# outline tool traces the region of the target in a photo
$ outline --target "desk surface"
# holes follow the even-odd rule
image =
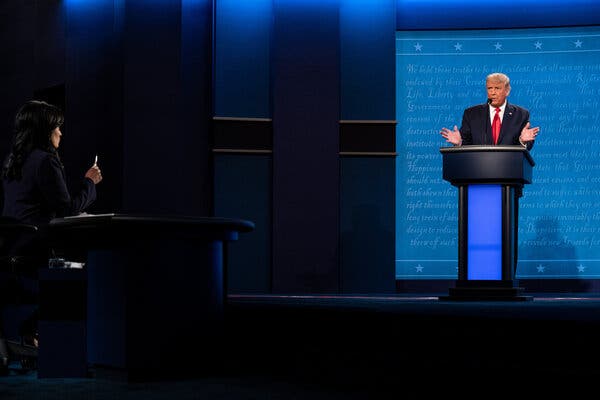
[[[99,227],[111,225],[137,225],[145,227],[195,227],[198,229],[205,227],[209,227],[213,229],[221,229],[234,230],[240,232],[251,232],[255,227],[253,222],[241,219],[217,217],[177,216],[156,216],[150,215],[118,214],[112,213],[110,214],[83,214],[76,216],[61,218],[55,218],[50,223],[50,227],[55,228],[66,228],[87,227],[94,226]]]
[[[111,247],[116,243],[123,243],[142,240],[147,242],[164,238],[184,238],[206,240],[234,241],[238,239],[238,234],[253,231],[254,223],[246,220],[229,218],[212,217],[165,216],[119,214],[86,214],[77,216],[52,219],[49,224],[50,238],[56,248],[72,248],[89,249],[95,247]]]

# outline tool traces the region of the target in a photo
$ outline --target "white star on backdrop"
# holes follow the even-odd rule
[[[578,272],[585,272],[585,266],[584,266],[581,264],[580,263],[577,267]]]
[[[415,51],[421,51],[423,46],[419,43],[417,43],[413,46],[415,47]]]
[[[502,44],[501,44],[498,42],[495,43],[497,44],[494,44],[495,49],[497,50],[501,50],[502,48]]]
[[[418,273],[423,272],[423,267],[419,264],[414,268],[416,268],[416,272]]]
[[[541,49],[542,47],[542,43],[539,41],[538,41],[534,43],[535,48],[537,49]]]
[[[455,50],[457,51],[461,51],[462,49],[462,44],[458,43],[457,42],[454,46]]]
[[[537,267],[537,271],[541,273],[545,272],[545,266],[544,266],[541,264],[540,263]]]
[[[578,39],[577,41],[573,42],[576,48],[580,48],[582,47],[582,43],[584,42],[582,42]]]

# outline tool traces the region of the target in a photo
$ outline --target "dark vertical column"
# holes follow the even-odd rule
[[[341,160],[341,195],[340,204],[342,221],[340,234],[341,262],[341,292],[346,293],[394,293],[396,289],[395,272],[395,239],[395,212],[394,157],[343,156]]]
[[[211,178],[209,145],[211,89],[210,78],[212,61],[211,56],[212,1],[180,1],[172,2],[136,0],[127,0],[125,4],[124,57],[123,73],[124,147],[125,160],[123,168],[123,207],[125,212],[138,212],[158,214],[186,214],[205,215],[209,213],[211,194]]]
[[[66,35],[65,25],[66,19],[65,7],[62,0],[36,0],[35,3],[35,39],[34,44],[35,66],[36,70],[35,79],[36,90],[40,90],[49,87],[63,84],[65,75],[65,57]]]
[[[212,207],[212,173],[210,163],[210,139],[212,51],[212,0],[153,1],[133,0],[96,0],[91,2],[66,2],[67,35],[66,96],[67,129],[64,136],[65,153],[78,155],[68,169],[78,179],[91,164],[96,153],[105,179],[98,187],[98,201],[92,211],[209,215]]]
[[[341,191],[340,206],[341,291],[345,293],[392,293],[396,291],[395,270],[395,226],[396,218],[395,189],[396,157],[395,86],[395,0],[356,1],[352,0],[340,0],[341,91],[340,160]]]
[[[174,135],[179,144],[178,151],[185,164],[190,166],[187,173],[182,177],[185,182],[180,181],[178,199],[175,203],[175,209],[179,214],[202,215],[211,215],[213,206],[212,200],[213,186],[213,172],[210,153],[211,144],[212,88],[213,59],[212,55],[213,37],[213,0],[182,0],[181,21],[181,83],[182,87],[181,98],[181,131]]]
[[[252,220],[257,228],[243,240],[228,243],[227,260],[227,286],[229,293],[267,293],[271,291],[271,182],[271,153],[241,153],[232,152],[228,153],[216,153],[214,157],[215,183],[215,216],[237,217]]]
[[[270,41],[273,17],[272,12],[273,0],[254,0],[250,1],[230,0],[219,0],[215,5],[215,41],[214,58],[215,62],[214,81],[214,115],[218,117],[247,118],[271,118],[270,95]]]
[[[502,201],[502,280],[513,280],[515,276],[516,259],[515,261],[516,247],[518,244],[515,239],[517,226],[515,218],[516,217],[515,208],[515,188],[509,185],[502,185],[501,191]]]
[[[214,78],[213,156],[214,164],[214,215],[219,216],[234,216],[255,222],[255,230],[245,240],[228,244],[227,261],[227,286],[230,293],[267,293],[271,291],[271,257],[272,141],[270,75],[270,44],[272,24],[272,0],[241,1],[237,0],[220,0],[215,3]]]
[[[341,63],[341,120],[374,120],[385,121],[394,120],[396,112],[395,90],[396,84],[395,80],[396,48],[395,42],[396,22],[395,18],[396,0],[372,0],[368,1],[340,0]]]
[[[340,82],[339,55],[339,26],[338,1],[317,1],[275,0],[273,9],[274,17],[272,49],[273,153],[273,291],[278,292],[316,292],[337,291],[339,287],[339,162],[338,158],[339,142],[338,134]]]
[[[181,199],[187,185],[195,185],[192,178],[194,166],[186,161],[186,156],[181,151],[189,137],[195,133],[184,131],[180,111],[182,105],[181,92],[181,2],[173,2],[134,0],[126,0],[125,5],[123,106],[124,112],[124,149],[123,204],[125,212],[141,212],[157,214],[174,212],[173,206]],[[183,176],[188,178],[184,183]]]
[[[121,47],[122,37],[122,1],[106,0],[98,0],[91,2],[66,2],[66,25],[65,126],[61,148],[70,186],[78,185],[86,170],[93,164],[95,153],[99,158],[99,164],[105,178],[97,187],[98,199],[89,212],[99,212],[118,211],[121,207],[123,154],[122,145],[123,134],[122,119],[122,74],[123,56]]]
[[[2,161],[10,150],[10,146],[14,124],[14,117],[21,104],[30,99],[32,94],[35,89],[34,84],[35,69],[33,45],[35,38],[35,31],[29,28],[35,24],[35,4],[31,1],[25,2],[21,0],[6,0],[0,2],[0,12],[2,26],[0,30],[0,70],[2,93],[2,97],[0,101],[0,127],[1,131],[0,146]]]
[[[468,223],[467,217],[468,213],[468,185],[460,185],[458,188],[458,228],[457,226],[458,234],[458,279],[461,280],[468,280],[468,245],[467,247]]]

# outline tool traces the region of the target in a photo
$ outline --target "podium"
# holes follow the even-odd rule
[[[531,296],[525,296],[515,277],[518,242],[518,200],[522,193],[523,185],[532,183],[532,171],[535,164],[527,149],[519,145],[483,146],[468,145],[457,147],[445,147],[440,149],[443,160],[443,179],[458,187],[458,278],[454,287],[450,288],[448,296],[440,296],[439,300],[475,300],[524,301],[531,300]]]

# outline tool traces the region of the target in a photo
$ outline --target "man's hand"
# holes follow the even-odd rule
[[[539,127],[530,128],[530,124],[528,121],[527,123],[523,129],[522,130],[519,139],[522,143],[531,142],[535,140],[540,129]]]
[[[460,131],[459,131],[457,126],[455,125],[453,129],[453,130],[446,128],[445,127],[441,129],[440,133],[443,138],[448,142],[456,146],[460,146],[462,143],[462,139]]]

